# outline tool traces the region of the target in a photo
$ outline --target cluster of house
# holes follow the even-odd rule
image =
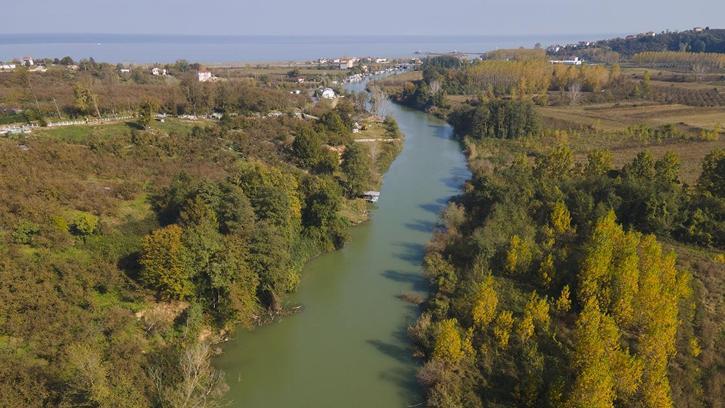
[[[548,53],[556,53],[563,49],[571,49],[586,48],[594,45],[595,43],[591,41],[580,41],[576,44],[560,45],[552,45],[547,48]],[[659,34],[653,31],[646,32],[641,33],[628,35],[623,38],[626,40],[633,40],[643,38],[648,38],[655,37]],[[701,33],[707,31],[710,27],[694,27],[691,31],[695,33]]]
[[[214,81],[218,79],[212,73],[208,71],[202,70],[197,73],[197,81],[202,82]],[[153,67],[150,71],[151,75],[155,76],[159,76],[163,77],[171,75],[168,69],[160,67]],[[131,68],[127,67],[120,67],[118,71],[121,74],[131,74]]]
[[[46,72],[47,68],[42,65],[36,65],[32,57],[27,56],[9,63],[0,64],[0,71],[13,71],[19,66],[27,67],[29,72]]]
[[[388,58],[376,57],[366,57],[362,58],[350,57],[344,57],[340,58],[335,58],[331,59],[325,58],[319,58],[316,62],[320,65],[337,65],[339,69],[344,70],[353,68],[357,63],[368,63],[385,64],[389,62]]]

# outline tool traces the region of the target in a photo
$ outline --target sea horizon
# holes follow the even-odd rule
[[[413,57],[418,52],[446,53],[454,51],[472,53],[484,52],[499,48],[533,47],[538,42],[544,47],[554,44],[562,44],[621,35],[617,34],[465,35],[423,35],[417,34],[371,35],[222,35],[149,34],[88,33],[0,33],[0,61],[8,61],[26,56],[37,58],[59,58],[69,56],[75,59],[92,58],[98,62],[143,64],[160,63],[171,63],[180,59],[208,64],[237,63],[292,62],[344,56],[375,56],[393,58]]]

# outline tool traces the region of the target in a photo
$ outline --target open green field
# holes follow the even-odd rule
[[[82,143],[86,141],[90,135],[105,137],[114,137],[129,133],[134,129],[138,129],[138,125],[134,122],[130,120],[129,121],[113,122],[105,124],[91,125],[78,125],[47,128],[38,128],[32,132],[36,135],[58,139],[60,141],[72,143]],[[187,133],[194,127],[205,127],[211,122],[207,120],[198,120],[194,121],[172,118],[168,118],[163,122],[154,121],[150,127],[161,130],[167,133],[175,133],[180,134]]]

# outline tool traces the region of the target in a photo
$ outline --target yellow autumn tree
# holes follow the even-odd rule
[[[475,325],[481,328],[484,328],[490,324],[495,317],[498,303],[498,297],[493,285],[494,281],[492,276],[488,275],[477,287],[474,295],[473,304],[471,312],[473,321]]]
[[[612,266],[612,276],[611,283],[612,287],[611,312],[620,327],[629,327],[634,317],[634,300],[639,288],[638,284],[639,274],[639,262],[638,247],[640,239],[640,234],[634,231],[630,231],[619,235],[620,239],[616,246]]]
[[[494,322],[493,333],[497,343],[501,348],[506,349],[508,346],[511,333],[514,324],[514,320],[512,312],[508,311],[503,311],[499,313]]]
[[[578,296],[581,302],[586,302],[590,299],[596,299],[600,308],[606,309],[609,304],[610,296],[611,264],[613,259],[615,248],[623,232],[621,228],[616,222],[616,217],[612,210],[606,215],[597,221],[589,238],[584,247],[585,255],[579,277],[579,285]]]
[[[517,328],[517,333],[521,341],[525,342],[532,337],[537,326],[541,331],[548,332],[550,323],[549,306],[547,299],[541,297],[534,292],[532,292],[528,301],[524,308],[523,316]]]
[[[464,357],[464,341],[461,336],[458,327],[458,321],[454,318],[444,320],[439,323],[435,339],[433,353],[433,358],[446,362],[455,363],[459,362]]]
[[[568,285],[565,285],[555,303],[555,307],[556,311],[560,313],[564,313],[568,312],[571,308],[570,289]]]
[[[663,255],[661,246],[651,234],[642,239],[639,250],[640,256],[639,292],[636,298],[636,324],[640,331],[638,338],[638,355],[643,359],[644,367],[641,390],[641,398],[647,407],[672,407],[672,401],[669,381],[667,376],[669,360],[675,353],[675,345],[678,322],[678,305],[683,293],[687,291],[684,287],[689,281],[686,276],[678,275],[675,265],[675,253]]]
[[[177,225],[173,224],[152,232],[143,239],[142,254],[140,262],[143,267],[140,275],[143,282],[158,292],[160,297],[167,299],[182,299],[191,295],[193,291],[193,285],[191,281],[192,270],[189,266],[189,260],[187,251],[182,242],[182,228]]]
[[[528,243],[517,235],[513,235],[510,241],[508,250],[506,254],[505,265],[505,270],[512,274],[522,273],[526,271],[531,261],[532,256],[531,249]]]
[[[532,316],[535,325],[545,332],[549,330],[550,321],[549,306],[547,298],[539,296],[536,292],[532,292],[528,301],[524,308],[524,314]]]
[[[577,321],[574,336],[575,341],[572,362],[576,375],[568,405],[572,407],[614,407],[614,400],[628,400],[634,395],[640,385],[643,369],[642,362],[638,358],[631,356],[627,350],[621,347],[620,338],[620,332],[613,318],[602,312],[599,308],[595,299],[589,299],[585,305]]]
[[[566,205],[563,201],[557,201],[554,205],[551,212],[550,217],[550,221],[552,226],[554,230],[557,234],[562,234],[567,233],[571,231],[571,216],[569,211]]]
[[[554,277],[555,270],[554,267],[554,260],[553,255],[550,253],[544,257],[539,266],[538,273],[541,283],[545,288],[549,288]]]

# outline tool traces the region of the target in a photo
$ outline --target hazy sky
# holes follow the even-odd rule
[[[362,0],[358,1],[344,0],[115,0],[3,0],[0,6],[0,33],[29,33],[33,32],[56,33],[249,34],[350,35],[368,34],[495,35],[608,33],[624,33],[645,31],[678,30],[701,26],[725,28],[725,0]]]

